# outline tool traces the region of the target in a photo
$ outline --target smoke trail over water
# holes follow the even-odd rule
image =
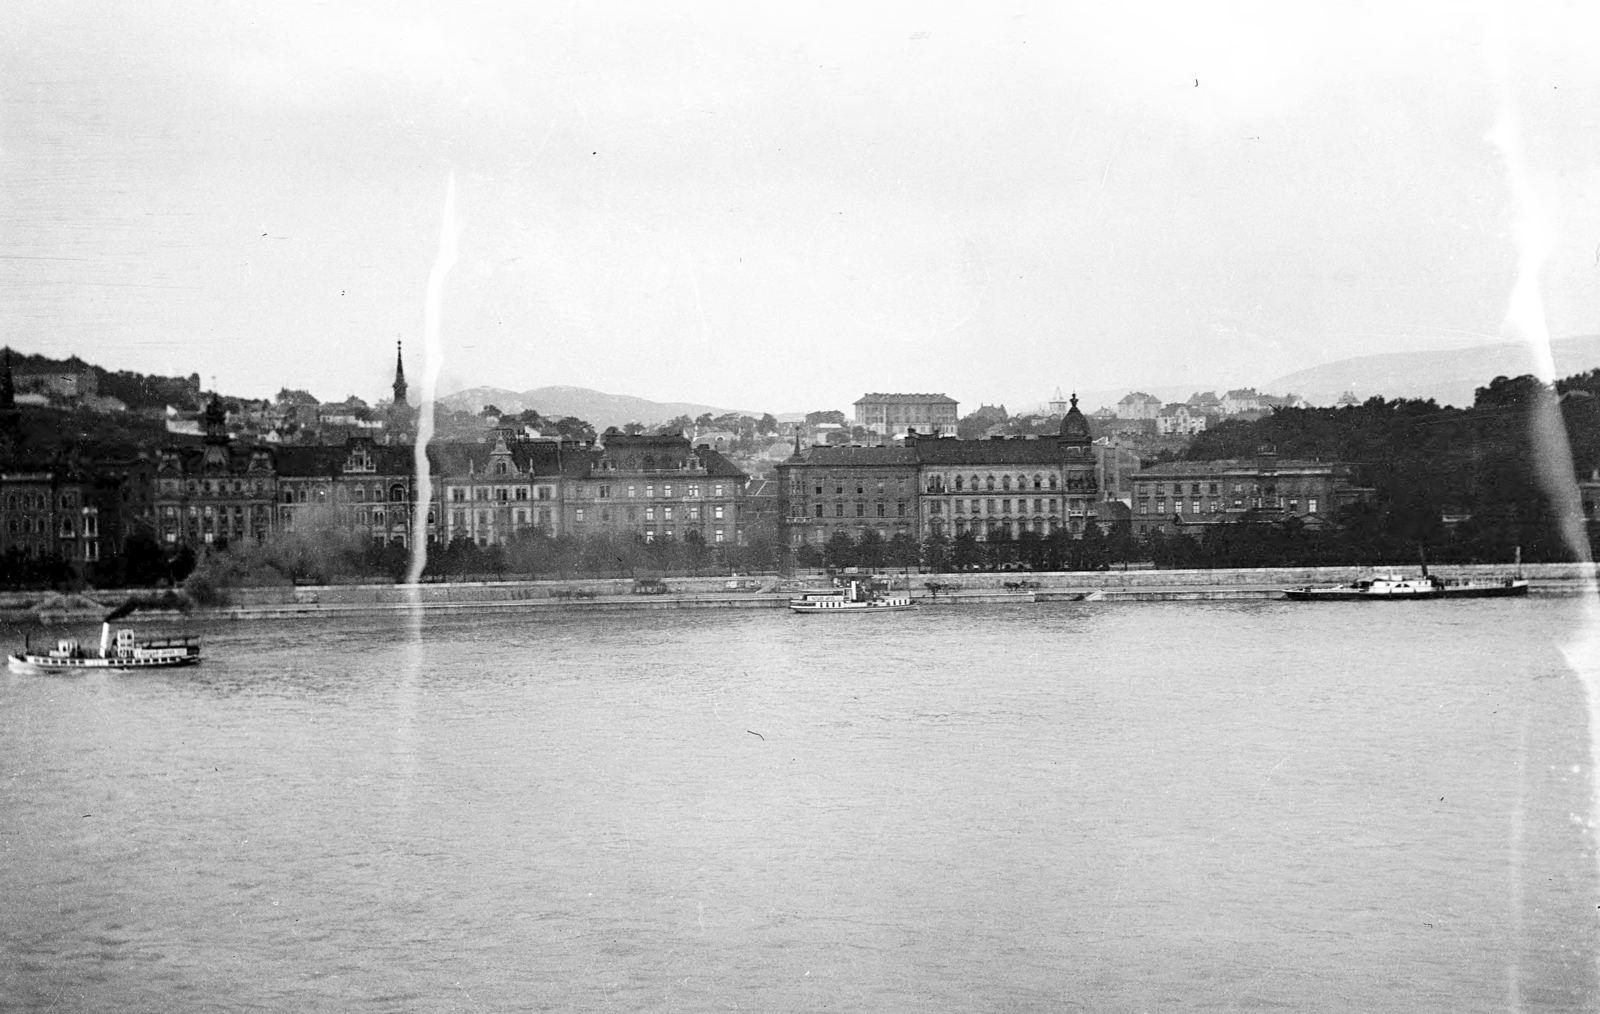
[[[424,325],[424,360],[421,399],[414,453],[414,466],[417,479],[417,506],[413,513],[413,527],[407,583],[413,587],[413,596],[427,559],[427,518],[433,502],[432,478],[427,454],[428,446],[434,434],[434,414],[438,380],[442,363],[442,350],[440,338],[441,304],[445,277],[457,260],[457,234],[455,214],[455,185],[453,171],[448,178],[438,255],[430,275],[426,298]]]

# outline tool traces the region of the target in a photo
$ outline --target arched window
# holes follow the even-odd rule
[[[1058,488],[1058,477],[1054,474],[1050,474],[1048,482],[1049,489],[1054,490]]]
[[[358,502],[365,502],[366,498],[366,488],[357,486],[354,491],[354,499]]]
[[[495,468],[495,474],[502,475],[506,474],[507,470],[506,462],[501,461],[496,463]]]
[[[995,477],[991,474],[986,477],[986,489],[991,491],[995,489]]]
[[[1001,486],[1002,490],[1010,491],[1011,487],[1011,478],[1008,474],[1001,477]]]
[[[964,478],[958,474],[955,478],[955,489],[959,491],[964,489]]]
[[[1035,474],[1033,477],[1033,488],[1037,490],[1043,488],[1041,475]]]

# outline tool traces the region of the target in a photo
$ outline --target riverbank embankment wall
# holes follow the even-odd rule
[[[506,611],[627,610],[675,608],[781,608],[795,591],[828,586],[826,575],[814,574],[787,578],[771,575],[743,580],[751,590],[730,590],[727,576],[668,578],[661,594],[638,594],[629,578],[445,583],[419,585],[359,584],[230,588],[221,604],[191,608],[188,615],[240,619],[399,612],[419,606],[430,613]],[[1229,600],[1280,598],[1284,588],[1345,583],[1371,571],[1357,566],[1077,572],[894,573],[886,575],[896,589],[906,589],[917,601],[939,606],[986,602]],[[51,592],[0,592],[0,618],[16,622],[93,621],[132,598],[151,603],[171,592],[146,589],[120,589],[67,594]],[[1534,595],[1574,595],[1595,587],[1596,567],[1588,564],[1536,564],[1521,568]],[[1493,579],[1510,576],[1511,567],[1490,565],[1432,567],[1441,578]]]

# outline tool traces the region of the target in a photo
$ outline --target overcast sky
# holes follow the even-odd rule
[[[1518,261],[1504,160],[1488,138],[1504,99],[1515,113],[1536,187],[1558,232],[1542,281],[1555,336],[1600,333],[1600,64],[1589,55],[1600,29],[1591,5],[1516,4],[1507,22],[1463,4],[822,4],[258,3],[9,1],[0,31],[0,324],[13,347],[145,371],[214,376],[223,391],[260,397],[293,385],[326,399],[384,394],[399,336],[419,377],[423,304],[449,173],[457,174],[461,250],[444,298],[445,387],[576,385],[652,398],[781,411],[846,406],[865,390],[944,391],[963,402],[1036,403],[1061,388],[1260,384],[1292,370],[1354,355],[1466,344],[1499,336]]]

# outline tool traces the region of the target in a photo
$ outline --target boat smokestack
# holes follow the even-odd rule
[[[111,627],[110,622],[103,622],[100,643],[100,653],[102,657],[107,657],[109,653],[111,638]]]

